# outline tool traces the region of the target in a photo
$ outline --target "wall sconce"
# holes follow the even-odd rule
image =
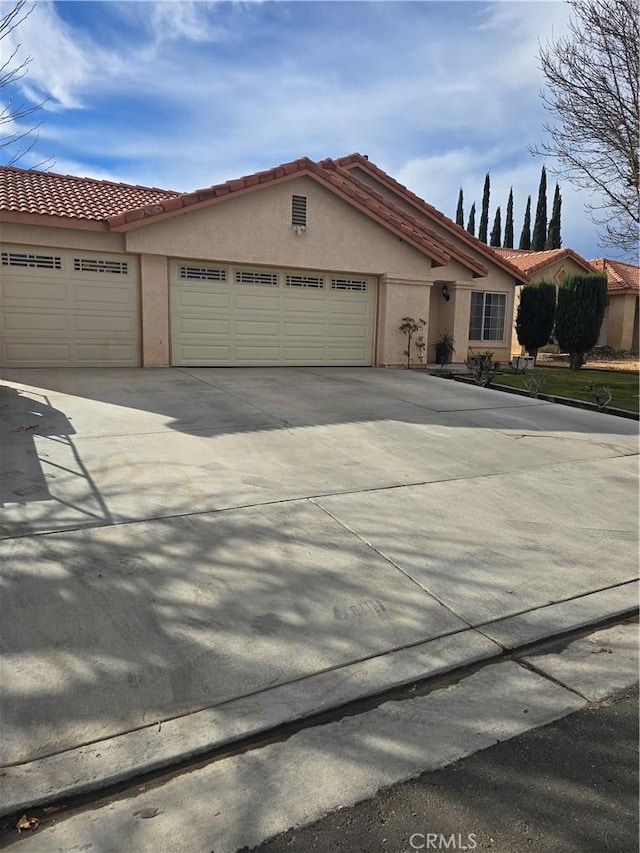
[[[448,287],[445,283],[442,287],[442,294],[445,300],[448,301],[450,300],[450,295]]]

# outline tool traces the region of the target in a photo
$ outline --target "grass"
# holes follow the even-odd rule
[[[540,393],[590,402],[594,402],[594,398],[586,386],[592,382],[597,387],[608,386],[612,396],[609,406],[635,412],[639,412],[639,381],[637,372],[629,373],[613,370],[596,369],[592,370],[583,368],[579,371],[571,371],[566,369],[536,368],[534,373],[543,375],[545,380]],[[507,373],[496,376],[493,385],[501,385],[526,390],[527,374],[511,374]]]

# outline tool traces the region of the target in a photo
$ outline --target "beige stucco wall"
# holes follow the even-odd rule
[[[121,253],[125,251],[125,240],[123,234],[85,230],[3,222],[0,226],[0,239],[5,243],[52,247]]]
[[[168,255],[179,258],[199,258],[231,263],[237,261],[259,265],[378,274],[390,272],[397,276],[426,280],[430,278],[431,262],[426,256],[310,178],[302,177],[247,194],[127,232],[126,243],[130,252]],[[296,236],[291,227],[291,194],[307,196],[307,232]]]
[[[170,362],[169,305],[169,264],[166,257],[142,254],[140,258],[140,286],[142,329],[142,362],[144,367],[155,367],[168,366]]]
[[[398,330],[402,320],[406,316],[428,321],[431,287],[422,283],[391,277],[384,277],[380,284],[378,337],[376,359],[377,365],[406,365],[406,358],[404,354],[407,344],[406,336]],[[417,349],[412,345],[412,363],[419,364]],[[428,330],[426,325],[421,333],[427,339]]]

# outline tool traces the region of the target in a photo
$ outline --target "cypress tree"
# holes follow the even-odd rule
[[[490,238],[490,245],[494,247],[500,247],[501,243],[501,214],[500,207],[498,207],[495,215],[494,222]]]
[[[523,225],[518,248],[522,250],[529,250],[531,247],[531,196],[528,196]]]
[[[482,209],[478,234],[478,238],[485,243],[487,242],[489,207],[490,195],[490,177],[488,172],[485,177],[483,193]]]
[[[535,251],[542,251],[545,247],[547,235],[547,207],[546,184],[546,170],[543,165],[541,172],[535,220],[531,242],[531,248]]]
[[[547,249],[556,249],[561,248],[561,205],[562,201],[558,183],[556,183],[553,202],[552,213],[549,223],[549,227],[545,247]]]
[[[558,291],[555,334],[561,350],[569,353],[571,370],[577,371],[581,368],[585,353],[596,345],[604,315],[607,296],[607,277],[605,273],[598,274],[574,274],[565,276]]]
[[[460,227],[464,227],[464,222],[463,199],[463,191],[461,187],[460,189],[458,199],[456,214],[456,222]]]
[[[503,247],[506,248],[513,248],[514,237],[513,218],[513,192],[511,187],[510,190],[506,212]]]
[[[554,326],[556,309],[556,287],[553,282],[541,281],[534,284],[526,285],[521,289],[520,298],[516,315],[516,332],[519,343],[526,348],[529,355],[536,357],[539,348],[546,345],[549,341]]]
[[[473,236],[475,236],[475,218],[476,206],[474,201],[471,207],[468,221],[466,230]]]

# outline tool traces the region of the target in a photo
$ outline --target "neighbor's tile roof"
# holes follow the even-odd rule
[[[178,192],[95,179],[25,169],[3,165],[0,169],[0,210],[13,212],[87,220],[103,220],[109,216],[133,208],[179,196]]]
[[[594,270],[607,272],[607,286],[608,292],[640,292],[640,266],[603,258],[589,261]]]
[[[555,262],[569,257],[586,271],[590,271],[590,263],[570,249],[565,248],[537,251],[530,250],[510,249],[493,246],[491,250],[527,274],[532,274]]]

